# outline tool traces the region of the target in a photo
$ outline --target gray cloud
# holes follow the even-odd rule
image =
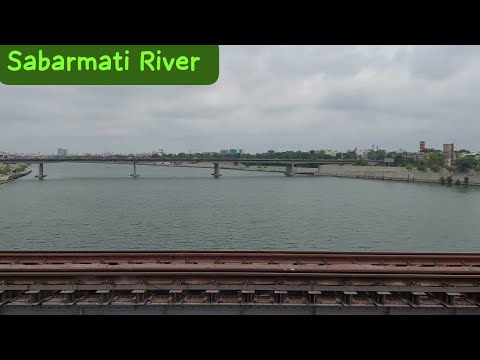
[[[373,143],[389,149],[417,149],[419,139],[427,140],[427,146],[439,147],[446,142],[455,142],[457,147],[479,151],[480,123],[477,118],[480,108],[480,46],[220,46],[221,67],[219,80],[212,86],[34,86],[0,86],[0,151],[53,153],[57,147],[65,147],[74,152],[148,152],[161,147],[170,152],[193,151],[214,151],[224,148],[240,147],[252,152],[270,150],[370,147]]]

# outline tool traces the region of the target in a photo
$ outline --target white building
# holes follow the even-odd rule
[[[358,158],[363,158],[363,159],[367,158],[369,150],[370,149],[356,149],[355,153]]]
[[[340,152],[336,150],[325,150],[325,153],[326,155],[335,156]]]
[[[57,148],[57,156],[68,156],[68,150],[66,149],[61,148]]]

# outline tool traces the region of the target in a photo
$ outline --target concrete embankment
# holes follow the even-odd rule
[[[29,175],[32,171],[33,170],[29,170],[19,173],[14,173],[9,175],[1,176],[0,177],[0,184],[15,180],[15,179]]]
[[[26,171],[18,173],[16,173],[9,175],[9,179],[7,180],[12,180],[29,175],[32,171],[33,170],[26,170]]]
[[[395,167],[373,166],[337,165],[329,164],[321,165],[317,168],[303,168],[296,165],[295,170],[295,174],[305,174],[321,176],[340,177],[356,178],[382,180],[388,180],[412,182],[440,183],[443,176],[446,184],[449,176],[451,177],[453,185],[458,179],[463,185],[466,177],[468,177],[468,185],[480,185],[480,174],[471,170],[466,173],[448,172],[445,168],[435,173],[429,170],[421,171],[415,169],[409,170],[405,168]],[[267,166],[245,165],[242,164],[236,165],[230,162],[220,162],[220,169],[226,169],[252,171],[276,172],[283,173],[287,170],[285,166]],[[175,166],[202,168],[213,168],[213,163],[188,163]],[[156,164],[162,166],[167,166],[167,164]]]
[[[320,165],[318,171],[313,175],[356,178],[383,180],[391,180],[413,182],[440,183],[443,176],[446,184],[449,175],[452,179],[452,184],[459,180],[463,185],[466,177],[468,177],[468,185],[480,185],[480,174],[471,170],[467,173],[450,172],[444,169],[436,173],[430,170],[420,171],[415,169],[409,170],[405,168],[395,167],[364,166],[344,165],[337,165],[330,164],[326,165]]]

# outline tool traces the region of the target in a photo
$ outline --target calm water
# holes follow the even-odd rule
[[[42,182],[34,179],[37,169],[28,177],[0,186],[0,250],[56,250],[143,249],[147,250],[170,249],[259,249],[351,251],[480,251],[480,187],[448,186],[306,176],[286,177],[281,174],[222,170],[223,178],[213,179],[210,175],[213,169],[138,166],[141,177],[135,180],[129,177],[133,169],[130,165],[78,164],[46,164],[45,171],[49,176]]]

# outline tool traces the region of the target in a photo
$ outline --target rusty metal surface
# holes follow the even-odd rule
[[[197,312],[202,312],[207,307],[227,306],[240,309],[240,313],[253,306],[258,306],[262,308],[271,308],[280,313],[286,312],[293,307],[304,312],[312,311],[323,313],[331,311],[336,313],[353,308],[361,308],[360,312],[375,312],[380,308],[385,308],[389,314],[394,308],[402,308],[406,311],[416,312],[428,309],[437,309],[451,314],[450,310],[470,309],[470,313],[480,315],[480,304],[474,298],[459,293],[455,305],[451,305],[442,300],[444,294],[427,293],[421,296],[418,304],[411,302],[412,292],[394,292],[388,295],[384,304],[380,304],[375,301],[376,293],[370,292],[354,293],[351,303],[345,301],[344,292],[332,292],[319,294],[314,304],[309,298],[307,293],[299,294],[289,294],[287,291],[281,305],[275,299],[275,293],[266,291],[255,295],[247,304],[243,302],[241,294],[236,295],[220,293],[218,302],[209,302],[205,292],[184,292],[175,300],[172,295],[150,291],[142,302],[137,302],[134,296],[125,292],[104,299],[93,290],[88,292],[81,292],[75,296],[72,303],[66,304],[62,295],[57,292],[48,295],[43,295],[34,304],[27,292],[22,292],[13,296],[0,306],[0,314],[18,313],[16,309],[27,306],[34,311],[47,313],[53,309],[66,308],[99,309],[105,307],[119,309],[123,306],[131,306],[141,313],[141,308],[152,306],[164,306],[157,311],[165,313],[175,308],[192,310],[191,306],[195,306]]]
[[[299,279],[353,278],[358,279],[378,278],[445,279],[467,279],[472,282],[480,278],[480,254],[464,253],[451,254],[401,253],[342,253],[338,252],[326,253],[302,252],[243,252],[224,251],[216,252],[0,252],[0,280],[28,281],[33,278],[51,282],[57,280],[61,282],[68,277],[92,281],[110,278],[121,279],[125,283],[141,278],[156,281],[166,280],[175,278],[192,283],[208,278],[213,279],[255,279],[256,283],[273,279]]]
[[[197,264],[202,263],[216,264],[223,263],[238,263],[242,264],[257,263],[271,263],[299,265],[304,264],[321,264],[325,265],[342,264],[383,265],[412,266],[416,265],[429,266],[480,266],[480,254],[476,253],[412,253],[346,252],[296,252],[242,251],[211,251],[201,252],[197,251],[183,252],[179,251],[141,252],[124,251],[117,252],[0,252],[0,264],[104,264],[118,265],[122,264],[171,263]]]
[[[126,306],[136,309],[150,306],[164,313],[171,311],[171,307],[182,307],[193,311],[191,307],[232,309],[249,305],[277,308],[284,312],[305,307],[328,308],[339,311],[344,308],[355,308],[360,312],[379,308],[411,309],[466,309],[480,314],[480,254],[321,253],[305,252],[244,252],[223,251],[218,252],[0,252],[0,314],[6,309],[51,308],[66,308],[98,309],[108,307],[120,308]],[[380,300],[380,293],[386,296]]]
[[[332,272],[338,273],[343,272],[353,273],[357,272],[366,273],[447,273],[453,274],[458,273],[463,273],[476,274],[480,273],[480,266],[464,265],[452,265],[448,266],[442,265],[412,265],[408,266],[398,265],[382,265],[360,264],[345,263],[341,264],[299,264],[295,265],[291,264],[271,264],[259,262],[249,263],[231,263],[227,264],[223,263],[182,263],[181,262],[168,264],[162,263],[134,263],[112,264],[92,263],[88,264],[66,263],[38,263],[32,264],[18,263],[0,264],[0,273],[7,272],[22,272],[33,271],[46,272],[61,271],[65,272],[69,271],[76,272],[124,272],[128,271],[135,272],[178,272],[199,271],[210,272],[214,271],[219,272],[251,271],[262,272],[292,273],[297,272],[305,273],[310,272],[321,272],[325,273]]]

